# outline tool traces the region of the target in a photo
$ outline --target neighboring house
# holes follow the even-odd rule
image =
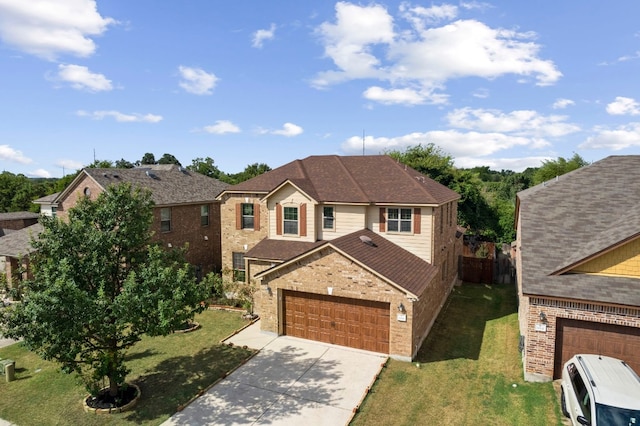
[[[611,156],[546,183],[530,188],[517,194],[516,218],[517,238],[515,249],[519,300],[519,317],[522,339],[524,374],[527,381],[542,381],[560,378],[563,363],[577,353],[601,354],[623,359],[640,373],[640,156]]]
[[[14,287],[14,278],[23,279],[31,278],[29,263],[29,256],[34,250],[31,244],[32,240],[38,237],[43,228],[39,223],[27,227],[13,232],[0,238],[0,272],[5,274],[9,287]],[[22,277],[18,276],[22,265]]]
[[[154,203],[152,231],[154,240],[169,248],[188,246],[185,259],[194,266],[198,277],[212,271],[219,271],[221,266],[220,245],[220,207],[216,197],[228,185],[220,181],[175,165],[150,165],[131,169],[97,168],[85,168],[78,175],[52,203],[57,205],[56,216],[63,219],[68,218],[68,212],[76,203],[80,197],[89,197],[94,199],[109,186],[127,182],[134,186],[150,189]]]
[[[13,232],[30,226],[38,222],[39,217],[39,213],[27,212],[16,212],[0,213],[0,237],[7,235]]]
[[[60,193],[53,193],[55,194],[48,195],[40,198],[33,201],[34,204],[38,204],[40,207],[40,214],[44,216],[56,217],[57,208],[57,204],[55,200],[56,200]]]
[[[415,356],[457,280],[457,266],[462,247],[457,228],[457,193],[387,156],[311,156],[285,165],[227,189],[220,194],[222,234],[222,263],[226,278],[249,282],[259,288],[254,296],[254,310],[261,316],[262,330],[390,354],[396,358],[410,360]]]

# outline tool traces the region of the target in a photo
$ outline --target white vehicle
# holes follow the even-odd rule
[[[573,357],[566,362],[563,368],[561,387],[561,405],[563,414],[571,419],[573,425],[614,426],[640,426],[640,377],[622,360],[605,356],[584,354],[580,354]]]

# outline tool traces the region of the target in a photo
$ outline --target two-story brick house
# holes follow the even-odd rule
[[[313,156],[291,162],[264,174],[226,189],[217,197],[221,202],[222,263],[227,279],[243,280],[260,288],[254,295],[255,310],[261,317],[262,330],[386,353],[400,359],[413,359],[457,280],[457,265],[462,245],[457,229],[457,193],[387,156],[376,156]]]
[[[141,187],[150,190],[154,204],[153,213],[154,219],[152,225],[153,239],[168,248],[187,247],[186,260],[195,267],[196,273],[199,277],[211,271],[219,271],[221,266],[220,231],[220,207],[216,197],[228,185],[220,181],[175,165],[148,165],[148,166],[125,169],[103,168],[85,168],[78,175],[53,202],[57,207],[56,216],[64,220],[68,215],[69,209],[73,207],[81,196],[94,199],[109,186],[127,182],[136,187]]]

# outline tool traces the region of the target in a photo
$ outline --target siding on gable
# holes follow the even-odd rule
[[[637,239],[601,256],[576,267],[570,272],[584,273],[608,276],[640,277],[640,239]]]
[[[315,214],[316,204],[311,200],[298,191],[292,185],[286,185],[268,198],[269,238],[272,239],[291,240],[312,242],[316,241],[316,233],[314,232],[316,225],[316,219]],[[299,208],[298,213],[299,236],[283,235],[278,235],[277,228],[278,221],[276,217],[276,204],[280,204],[283,208],[290,206]],[[304,221],[300,216],[306,208],[306,235],[301,231],[300,226],[304,225]],[[302,204],[306,204],[305,208],[300,208]]]
[[[430,207],[424,207],[420,208],[421,212],[420,227],[420,234],[408,233],[393,233],[381,232],[380,219],[380,210],[381,206],[377,205],[368,207],[367,212],[367,228],[379,234],[390,241],[400,246],[426,261],[432,264],[432,253],[433,249],[432,245],[433,239],[433,214],[434,209]]]

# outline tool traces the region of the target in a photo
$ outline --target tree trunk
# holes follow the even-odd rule
[[[109,376],[109,393],[111,397],[116,397],[118,393],[119,388],[118,385],[117,380],[116,380],[111,376]]]

